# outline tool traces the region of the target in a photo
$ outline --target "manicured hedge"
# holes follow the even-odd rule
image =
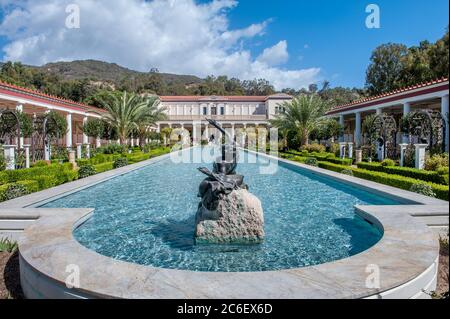
[[[391,186],[395,187],[409,191],[412,185],[420,183],[425,183],[431,186],[434,192],[437,196],[437,198],[445,200],[449,200],[448,190],[449,192],[448,186],[423,181],[408,177],[381,172],[367,170],[358,168],[359,169],[351,168],[352,171],[355,177],[357,177],[368,180]],[[334,164],[325,162],[319,162],[319,167],[329,170],[335,171],[340,173],[343,170],[349,168],[347,166]]]
[[[288,150],[290,151],[284,152],[287,154],[304,157],[313,157],[317,159],[319,161],[325,161],[333,163],[342,165],[351,166],[353,162],[353,160],[348,158],[342,159],[337,157],[336,158],[334,154],[330,153],[320,153],[314,152],[310,153],[306,151],[301,151],[301,152],[293,150]]]
[[[113,166],[114,162],[106,162],[108,163],[104,163],[95,165],[94,166],[96,173],[102,173],[113,169]]]
[[[36,176],[41,176],[45,175],[47,176],[52,175],[57,176],[58,181],[62,183],[69,180],[66,179],[70,178],[69,174],[65,174],[69,171],[72,170],[72,166],[69,162],[65,164],[53,164],[48,166],[42,167],[35,167],[27,169],[9,170],[0,172],[0,184],[12,183],[14,182],[26,180],[34,180]]]
[[[438,174],[437,172],[431,171],[421,170],[413,168],[406,167],[390,166],[383,166],[377,163],[367,163],[363,162],[357,164],[358,168],[365,169],[365,170],[381,172],[409,177],[433,183],[438,184],[448,185],[448,176]]]

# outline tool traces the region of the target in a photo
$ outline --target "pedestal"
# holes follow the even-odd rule
[[[88,158],[89,160],[90,156],[90,144],[85,144],[86,152],[86,158]]]
[[[404,167],[405,163],[404,165],[405,158],[405,154],[407,147],[410,144],[402,143],[404,144],[399,144],[400,148],[400,166],[403,167]]]
[[[23,145],[23,146],[25,153],[25,168],[30,168],[30,146],[32,145]]]
[[[15,151],[16,145],[5,145],[3,146],[4,150],[4,154],[6,165],[6,170],[15,170]]]
[[[362,157],[363,153],[362,150],[355,150],[355,162],[358,163],[362,162]]]
[[[343,159],[345,158],[345,153],[346,153],[345,149],[347,144],[346,142],[341,142],[339,143],[340,149],[340,158]]]
[[[76,153],[77,159],[81,159],[82,157],[82,144],[78,143],[76,144],[77,148],[77,152]]]
[[[354,143],[348,143],[348,158],[351,159],[353,158],[353,149]]]
[[[425,160],[426,150],[427,146],[428,148],[428,144],[414,144],[415,146],[415,167],[418,169],[424,169]]]
[[[72,165],[75,169],[77,166],[75,156],[75,151],[71,150],[68,151],[69,163],[72,163]]]

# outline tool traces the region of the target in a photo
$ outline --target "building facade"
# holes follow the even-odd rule
[[[334,107],[326,114],[330,117],[338,118],[341,125],[345,128],[343,136],[341,138],[341,142],[349,142],[354,143],[357,148],[364,144],[364,138],[362,130],[362,124],[367,116],[373,114],[387,114],[391,116],[395,119],[397,126],[400,126],[400,119],[409,113],[421,110],[439,111],[445,123],[444,141],[445,145],[445,149],[448,153],[449,141],[448,116],[449,110],[449,82],[447,78],[443,79],[437,80],[412,86],[381,95],[361,100],[348,104]],[[396,140],[396,144],[405,143],[405,136],[398,130]]]
[[[159,132],[165,127],[176,128],[181,128],[188,131],[195,144],[202,140],[208,140],[217,137],[217,131],[209,125],[205,118],[214,119],[226,129],[229,129],[233,135],[235,130],[262,127],[269,128],[269,120],[274,118],[278,111],[279,105],[284,102],[292,100],[292,97],[286,94],[277,94],[268,96],[160,96],[160,106],[165,109],[167,119],[158,123],[157,128]]]

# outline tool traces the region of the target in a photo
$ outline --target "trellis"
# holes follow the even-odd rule
[[[412,137],[417,137],[419,143],[428,144],[428,150],[432,153],[436,153],[445,152],[445,138],[446,122],[443,116],[440,112],[431,110],[417,110],[404,117],[402,125],[402,131],[408,135],[408,140],[409,144],[413,144]]]
[[[378,114],[375,119],[374,122],[375,129],[379,145],[383,146],[384,157],[392,159],[396,159],[400,156],[399,151],[397,144],[397,134],[398,130],[397,123],[393,115],[386,114]]]

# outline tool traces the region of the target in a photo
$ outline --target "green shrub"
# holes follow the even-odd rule
[[[128,149],[129,148],[125,145],[115,144],[109,144],[101,149],[101,152],[102,150],[104,154],[116,154],[127,153]]]
[[[115,163],[111,162],[106,162],[108,163],[105,163],[94,165],[95,171],[98,173],[102,173],[113,169],[114,168],[113,165]]]
[[[448,179],[443,175],[439,175],[438,172],[431,171],[421,170],[414,168],[405,167],[387,166],[383,166],[377,163],[368,163],[362,162],[357,164],[358,168],[369,170],[404,176],[406,177],[410,177],[415,179],[438,184],[448,185]]]
[[[432,197],[436,197],[436,195],[433,191],[433,189],[430,185],[422,183],[416,183],[418,184],[413,184],[410,189],[411,192],[413,192],[427,196]]]
[[[46,161],[42,160],[41,161],[37,161],[31,166],[34,167],[48,167],[49,165],[50,164]]]
[[[113,168],[115,169],[129,165],[128,164],[128,159],[126,158],[121,157],[121,158],[116,159],[113,164]]]
[[[390,159],[385,159],[381,162],[381,166],[386,167],[391,167],[395,166],[395,161]]]
[[[13,253],[18,249],[18,245],[17,242],[10,241],[9,239],[5,238],[1,239],[0,240],[0,252],[4,252]]]
[[[350,169],[345,169],[341,171],[341,175],[342,174],[350,176],[354,176],[353,171]]]
[[[59,183],[57,178],[55,177],[57,176],[42,175],[41,176],[37,176],[34,178],[33,179],[37,182],[39,186],[39,190],[42,190],[50,188],[63,183]]]
[[[446,154],[438,154],[434,155],[431,157],[427,157],[425,161],[425,169],[429,171],[436,171],[441,168],[444,167],[448,168],[449,164],[448,154],[444,153]]]
[[[339,156],[340,154],[340,145],[337,143],[333,143],[328,147],[327,151],[330,153],[334,154],[335,156]]]
[[[420,183],[420,180],[408,177],[397,175],[390,174],[382,172],[372,171],[367,170],[358,168],[359,169],[351,169],[355,177],[356,177],[372,181],[391,186],[406,190],[410,190],[413,184]],[[433,183],[427,183],[431,186],[437,198],[448,201],[449,196],[448,193],[449,190],[447,185],[441,185]],[[327,162],[319,162],[319,167],[322,168],[334,171],[339,173],[343,170],[348,169],[348,167]]]
[[[10,183],[12,184],[8,184],[0,186],[0,201],[6,201],[10,200],[26,195],[30,193],[26,187],[25,185],[17,183]]]
[[[6,168],[6,162],[3,152],[3,151],[0,147],[0,171],[4,171]]]
[[[316,158],[312,157],[308,157],[305,161],[305,164],[308,165],[318,167],[318,162]]]
[[[326,151],[326,147],[324,145],[316,144],[311,144],[307,145],[304,145],[301,147],[301,151],[306,151],[311,153],[312,152],[324,153]]]
[[[90,165],[84,165],[83,167],[82,165],[78,171],[78,178],[82,179],[96,174],[96,170],[95,170],[94,166]]]
[[[39,191],[39,185],[38,181],[34,180],[29,180],[27,181],[18,181],[17,184],[23,185],[27,190],[30,194],[31,193]]]
[[[449,167],[441,167],[437,169],[436,172],[440,175],[449,175]]]

